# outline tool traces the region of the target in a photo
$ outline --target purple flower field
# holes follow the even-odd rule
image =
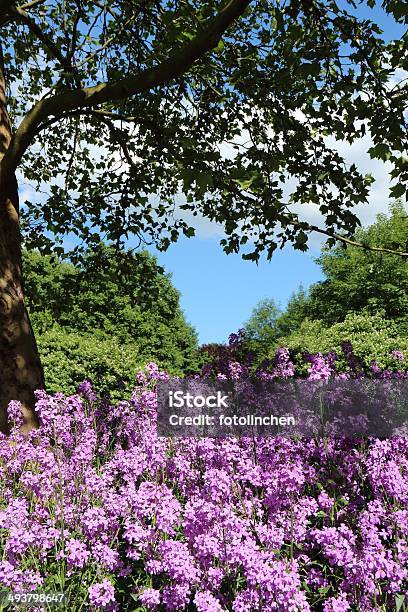
[[[18,432],[21,421],[18,402],[10,404],[9,417],[13,425],[11,437],[0,436],[0,590],[65,592],[69,598],[68,610],[196,610],[200,612],[299,611],[315,610],[324,612],[406,610],[408,551],[408,446],[406,438],[300,440],[280,438],[177,439],[159,438],[156,433],[156,381],[168,376],[151,363],[137,376],[132,398],[115,406],[95,395],[89,382],[82,384],[76,396],[38,394],[37,408],[42,427],[25,437]],[[313,380],[333,375],[334,356],[312,355],[308,375]],[[270,376],[290,377],[295,373],[287,351],[280,349]],[[240,377],[243,366],[233,362],[221,376]]]

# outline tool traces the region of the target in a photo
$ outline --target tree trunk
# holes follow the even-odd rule
[[[0,431],[8,433],[7,420],[7,406],[11,400],[19,400],[22,404],[23,412],[25,419],[24,430],[30,430],[37,426],[38,422],[34,409],[34,389],[44,388],[43,373],[35,339],[24,303],[21,263],[20,234],[15,203],[18,197],[16,180],[13,185],[8,185],[7,193],[4,187],[0,193]]]
[[[0,431],[8,434],[7,409],[10,400],[21,401],[25,422],[22,430],[29,431],[39,424],[34,408],[35,403],[34,389],[44,388],[44,377],[36,343],[24,302],[21,262],[21,240],[19,224],[19,212],[18,189],[15,175],[9,176],[3,172],[2,163],[10,144],[12,135],[10,122],[6,106],[6,85],[1,45],[0,46]]]

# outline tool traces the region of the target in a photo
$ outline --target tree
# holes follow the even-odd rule
[[[398,323],[408,331],[408,260],[398,257],[352,247],[345,249],[338,247],[331,250],[324,250],[318,260],[326,279],[311,286],[306,315],[311,319],[320,319],[328,325],[343,321],[348,313],[366,311],[372,314],[383,312],[385,317]],[[368,245],[392,245],[396,248],[406,246],[408,234],[408,215],[402,204],[396,201],[390,208],[390,216],[382,214],[378,216],[376,222],[369,227],[358,231],[356,237],[358,241]]]
[[[267,298],[260,301],[253,310],[251,315],[245,326],[245,342],[249,350],[253,350],[257,355],[267,347],[274,343],[279,336],[277,323],[281,314],[281,311],[273,299]]]
[[[297,329],[300,325],[304,318],[308,316],[308,308],[309,302],[308,297],[308,293],[301,285],[297,291],[292,294],[288,301],[286,308],[281,313],[276,322],[276,336],[277,338],[288,334]]]
[[[102,352],[111,351],[112,341],[134,353],[135,358],[126,369],[128,380],[135,376],[135,365],[154,360],[169,371],[179,374],[186,370],[195,368],[197,341],[196,333],[186,321],[179,303],[180,293],[173,287],[170,277],[148,251],[122,251],[117,254],[114,248],[102,244],[97,248],[86,252],[81,266],[60,262],[54,257],[31,251],[23,251],[23,262],[25,277],[26,302],[34,330],[39,335],[40,353],[56,351],[56,339],[66,338],[67,347],[61,346],[58,352],[70,358],[69,346],[73,346],[72,362],[84,362],[84,367],[78,369],[82,376],[91,376],[91,372],[86,373],[86,359],[80,355],[80,347],[90,343],[90,336],[94,335]],[[47,367],[46,383],[57,380]],[[74,376],[70,389],[74,389],[74,383],[83,382]],[[46,362],[56,364],[56,358],[50,360],[47,355]],[[78,342],[82,334],[87,342]],[[102,351],[105,342],[107,351]],[[101,360],[110,358],[106,354]]]
[[[308,314],[309,299],[307,293],[302,286],[297,291],[293,293],[288,302],[284,310],[277,306],[273,298],[267,298],[260,301],[253,310],[251,316],[245,326],[245,334],[243,343],[246,352],[253,353],[255,363],[259,365],[263,361],[270,358],[271,354],[281,343],[281,338],[287,336],[298,329]]]
[[[163,249],[182,232],[191,236],[194,230],[175,214],[175,196],[182,191],[187,198],[182,207],[223,223],[227,234],[222,243],[227,253],[250,245],[245,257],[257,260],[264,249],[270,258],[277,245],[290,241],[305,251],[308,232],[313,229],[328,234],[330,243],[348,240],[359,222],[351,207],[367,198],[371,177],[362,176],[354,165],[349,167],[327,141],[326,133],[351,142],[368,130],[373,141],[371,156],[390,161],[396,198],[406,192],[407,172],[402,152],[407,138],[404,111],[407,90],[404,81],[390,88],[389,79],[403,64],[406,39],[384,43],[377,25],[348,13],[332,0],[292,0],[281,5],[270,0],[233,0],[196,6],[188,3],[87,0],[3,0],[0,10],[1,49],[0,60],[0,397],[3,431],[8,400],[21,399],[28,427],[35,426],[33,390],[43,385],[42,367],[25,307],[21,265],[21,230],[28,246],[63,249],[57,240],[67,233],[93,246],[103,237],[119,246],[131,233],[143,240],[160,240]],[[309,225],[290,209],[290,203],[317,203],[325,219],[325,228]],[[31,181],[43,196],[19,208],[17,178]],[[404,22],[404,1],[385,0],[385,10],[397,20]],[[282,195],[289,175],[298,181],[288,202]],[[221,154],[226,142],[237,148],[234,156]],[[77,244],[74,255],[81,255]]]
[[[398,327],[401,338],[408,333],[408,261],[400,257],[351,246],[338,246],[332,249],[325,249],[317,260],[326,278],[322,281],[313,284],[307,292],[301,287],[289,300],[285,310],[278,313],[273,299],[261,301],[255,309],[246,327],[249,340],[256,340],[255,345],[249,341],[249,347],[256,351],[258,361],[270,357],[279,344],[292,347],[298,342],[304,342],[303,350],[318,351],[323,344],[328,348],[333,338],[326,332],[335,324],[343,323],[349,315],[355,314],[358,318],[349,320],[360,322],[358,315],[362,314],[364,324],[371,326],[375,323],[382,332],[385,325]],[[405,248],[408,234],[408,217],[402,204],[397,201],[390,205],[390,215],[380,214],[372,225],[356,232],[355,240],[365,245],[392,245],[394,249]],[[334,327],[342,332],[348,330],[347,326]],[[337,343],[348,338],[336,338]],[[353,341],[355,341],[355,329],[353,329]]]

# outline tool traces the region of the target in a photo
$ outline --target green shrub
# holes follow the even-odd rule
[[[135,359],[140,363],[154,361],[172,373],[179,374],[197,368],[197,334],[186,320],[180,305],[180,294],[173,286],[170,277],[148,252],[117,251],[111,247],[101,245],[96,251],[89,250],[81,266],[58,262],[54,257],[42,255],[34,251],[24,251],[25,288],[28,308],[35,333],[38,338],[49,380],[59,379],[55,373],[51,373],[48,364],[68,361],[69,382],[85,376],[103,376],[105,367],[105,388],[110,388],[110,377],[115,380],[134,368]],[[100,358],[96,351],[101,350]],[[114,362],[110,363],[110,354]]]
[[[341,358],[340,364],[345,366],[345,362],[341,353],[341,344],[345,341],[351,341],[354,353],[367,368],[375,360],[381,368],[389,368],[396,369],[402,365],[390,353],[396,348],[408,355],[408,339],[402,335],[398,323],[386,319],[379,313],[372,315],[365,313],[352,313],[347,315],[344,321],[327,327],[320,321],[313,321],[307,320],[303,321],[299,329],[288,336],[280,338],[278,343],[271,350],[269,356],[273,355],[278,345],[286,346],[296,355],[296,361],[300,363],[302,351],[312,353],[336,350]]]
[[[134,383],[135,373],[144,361],[139,357],[136,345],[121,343],[113,337],[68,331],[56,326],[44,333],[37,334],[37,341],[44,369],[47,391],[52,393],[61,391],[67,394],[74,393],[78,385],[85,379],[90,379],[98,392],[106,394],[110,393],[112,399],[123,395],[125,389],[131,389]]]

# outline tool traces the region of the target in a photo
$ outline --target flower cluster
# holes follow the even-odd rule
[[[83,384],[77,396],[37,394],[37,408],[42,427],[25,437],[19,431],[18,405],[13,402],[10,412],[12,431],[10,438],[0,435],[0,588],[20,590],[66,591],[70,610],[78,610],[85,605],[92,610],[197,610],[203,612],[230,610],[234,612],[321,610],[325,612],[391,610],[403,598],[408,572],[408,451],[407,438],[375,439],[292,439],[286,438],[166,439],[156,436],[156,381],[168,377],[153,363],[137,376],[137,385],[130,399],[114,405],[96,397],[89,382]],[[316,355],[310,361],[309,377],[313,380],[335,375],[335,355]],[[272,366],[270,376],[294,376],[288,350],[280,349]],[[236,379],[244,370],[234,361],[222,375]],[[351,364],[352,354],[346,346]]]

